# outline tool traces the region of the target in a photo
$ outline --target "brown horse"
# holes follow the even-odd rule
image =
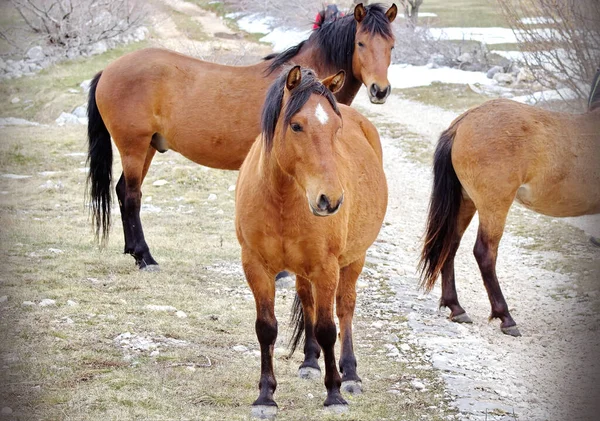
[[[273,83],[268,93],[262,116],[262,133],[252,147],[240,171],[236,192],[236,230],[242,251],[242,263],[248,283],[255,297],[257,314],[256,331],[261,350],[260,395],[253,405],[253,413],[266,416],[278,410],[273,398],[276,382],[273,370],[273,349],[277,334],[277,323],[274,312],[275,274],[285,269],[296,273],[296,288],[301,301],[303,317],[296,318],[306,330],[305,359],[301,368],[319,369],[317,361],[321,348],[324,352],[326,397],[325,406],[347,406],[339,391],[343,381],[351,391],[360,391],[352,340],[352,321],[356,297],[355,284],[364,264],[367,249],[377,237],[387,207],[387,187],[382,165],[382,151],[378,134],[374,126],[354,109],[336,103],[332,94],[340,89],[344,78],[343,71],[320,82],[313,72],[296,66]],[[334,301],[340,325],[341,352],[340,369],[344,376],[340,379],[335,359],[336,326],[333,317]]]
[[[128,54],[115,61],[93,79],[89,95],[88,115],[89,159],[90,166],[89,179],[92,213],[97,235],[106,240],[110,224],[112,162],[111,135],[121,155],[123,171],[116,188],[125,237],[125,253],[131,254],[140,268],[157,265],[145,241],[140,219],[141,187],[155,153],[171,149],[202,165],[224,169],[238,169],[260,130],[260,107],[270,84],[277,76],[282,65],[290,61],[314,68],[320,74],[333,74],[341,69],[346,71],[349,80],[337,94],[340,102],[350,104],[362,84],[366,84],[372,102],[383,103],[391,89],[386,76],[394,41],[391,25],[398,12],[394,4],[386,11],[379,4],[363,7],[361,3],[354,10],[354,14],[324,24],[313,32],[307,40],[281,54],[268,56],[261,63],[251,66],[227,66],[206,62],[165,50],[147,49]]]
[[[422,285],[429,290],[433,287],[440,272],[442,277],[442,292],[440,307],[449,307],[452,321],[471,323],[470,319],[458,301],[455,285],[454,258],[463,234],[475,213],[479,212],[479,227],[474,252],[491,304],[491,319],[500,318],[502,332],[515,336],[521,336],[511,315],[499,285],[495,270],[499,243],[503,234],[507,214],[514,200],[535,212],[556,217],[564,217],[600,213],[600,103],[599,72],[596,76],[590,98],[588,112],[579,115],[552,112],[508,100],[495,100],[489,101],[459,116],[440,137],[434,157],[434,180],[425,239],[421,257]]]

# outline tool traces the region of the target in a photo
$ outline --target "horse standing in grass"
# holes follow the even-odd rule
[[[384,103],[391,90],[387,77],[394,40],[391,24],[396,17],[397,7],[393,4],[387,11],[377,4],[364,7],[360,4],[354,10],[354,14],[321,25],[308,39],[282,53],[268,56],[261,63],[251,66],[227,66],[206,62],[169,51],[158,49],[145,49],[122,56],[93,78],[88,101],[89,179],[92,213],[97,236],[107,237],[110,224],[112,166],[111,136],[121,156],[123,172],[116,186],[125,239],[124,253],[132,255],[140,269],[158,267],[145,240],[140,218],[141,186],[156,152],[176,151],[198,164],[221,169],[238,169],[260,130],[260,106],[264,101],[266,91],[284,64],[290,61],[313,68],[320,74],[332,74],[345,69],[348,81],[336,94],[341,103],[350,104],[363,83],[373,103]]]
[[[378,235],[387,207],[387,187],[382,165],[382,152],[378,132],[369,121],[352,108],[336,104],[332,92],[338,92],[343,84],[344,72],[339,73],[319,82],[312,71],[296,66],[273,83],[267,94],[262,116],[262,133],[252,147],[240,170],[236,191],[236,230],[242,251],[242,263],[248,283],[255,297],[257,314],[256,331],[261,350],[260,395],[253,405],[253,413],[266,416],[278,410],[273,398],[276,382],[273,370],[273,350],[277,335],[277,323],[274,312],[275,274],[285,269],[296,273],[296,288],[302,304],[299,331],[306,330],[305,359],[301,367],[319,370],[317,360],[322,348],[325,362],[326,407],[347,405],[340,392],[342,383],[351,385],[348,389],[358,391],[360,387],[352,341],[352,321],[356,298],[355,285],[364,264],[366,252]],[[341,353],[340,361],[341,379],[337,369],[334,352],[336,326],[333,317],[334,302],[340,325]]]
[[[595,76],[587,112],[579,115],[553,112],[503,99],[489,101],[460,115],[440,137],[434,157],[434,180],[425,239],[421,257],[422,283],[427,289],[432,289],[440,273],[442,277],[442,295],[439,305],[450,308],[452,321],[470,323],[471,319],[459,303],[455,286],[454,259],[463,234],[475,213],[479,211],[479,227],[474,252],[491,304],[491,319],[501,319],[501,330],[508,335],[521,336],[517,326],[510,314],[496,275],[498,248],[510,207],[515,199],[525,207],[539,213],[556,217],[566,217],[600,213],[600,70]]]

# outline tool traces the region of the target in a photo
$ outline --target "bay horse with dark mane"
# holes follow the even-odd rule
[[[360,392],[360,385],[352,339],[352,321],[356,297],[355,285],[364,265],[366,251],[376,238],[381,227],[387,206],[387,185],[382,166],[382,151],[378,132],[366,118],[350,107],[336,104],[332,93],[340,90],[345,76],[343,71],[320,82],[312,71],[296,66],[273,83],[268,92],[262,115],[262,133],[255,142],[241,168],[236,189],[236,233],[241,246],[243,268],[256,302],[256,331],[261,351],[260,395],[253,405],[253,414],[261,416],[272,416],[278,409],[273,397],[277,385],[273,369],[273,350],[277,335],[277,323],[274,311],[275,289],[275,274],[286,269],[296,274],[296,289],[302,304],[298,311],[296,331],[306,330],[305,358],[300,370],[320,370],[317,361],[321,348],[324,354],[326,397],[324,406],[345,408],[347,404],[340,392],[341,387],[350,392]],[[339,363],[343,378],[338,372],[335,359],[336,326],[334,320],[334,303],[340,326],[341,354]]]
[[[268,56],[261,63],[250,66],[227,66],[203,61],[166,50],[146,49],[130,53],[115,61],[93,78],[88,101],[89,176],[92,216],[97,236],[106,239],[110,225],[112,162],[111,136],[121,156],[123,172],[116,186],[125,239],[124,252],[132,255],[141,269],[157,265],[145,240],[140,219],[141,186],[156,152],[176,151],[198,164],[219,169],[238,169],[260,130],[260,108],[270,83],[277,77],[282,65],[291,61],[314,69],[319,74],[332,74],[343,69],[347,74],[347,83],[335,94],[341,103],[350,104],[363,83],[373,103],[383,103],[391,90],[386,74],[395,40],[391,25],[398,12],[394,4],[387,11],[380,5],[374,4],[365,7],[361,4],[355,7],[353,14],[325,23],[311,33],[308,39],[282,53]]]
[[[453,321],[470,323],[471,319],[459,303],[455,285],[454,259],[463,234],[475,213],[479,212],[479,226],[474,252],[491,304],[490,320],[496,318],[501,319],[501,330],[508,335],[521,336],[517,326],[510,314],[496,275],[496,263],[499,243],[503,234],[507,215],[514,200],[535,212],[556,217],[569,217],[600,213],[600,70],[595,76],[587,112],[580,115],[554,112],[503,99],[489,101],[460,115],[440,137],[434,157],[434,180],[425,239],[421,257],[422,285],[430,291],[440,274],[442,278],[442,294],[439,306],[450,308],[450,317]]]

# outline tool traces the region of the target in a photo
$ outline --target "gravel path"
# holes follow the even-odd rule
[[[498,267],[499,279],[512,313],[524,337],[514,338],[500,333],[498,320],[488,323],[489,304],[475,260],[471,252],[475,239],[477,219],[469,227],[456,260],[457,286],[460,300],[475,322],[471,325],[461,325],[449,322],[446,309],[438,310],[439,284],[430,295],[423,295],[417,288],[418,279],[415,270],[419,255],[429,196],[431,180],[430,166],[411,161],[395,139],[383,138],[385,167],[390,189],[389,207],[384,228],[371,255],[371,260],[388,279],[389,285],[396,293],[397,303],[407,314],[415,341],[426,349],[434,366],[441,371],[464,419],[549,420],[597,420],[600,377],[596,352],[600,344],[599,321],[600,296],[598,283],[600,268],[597,263],[583,273],[569,274],[569,262],[598,261],[599,250],[587,245],[585,236],[581,235],[581,244],[572,244],[577,249],[576,258],[559,252],[532,251],[525,245],[543,241],[561,242],[561,238],[532,238],[511,234],[511,225],[523,224],[543,230],[545,224],[567,225],[564,221],[539,216],[521,208],[511,211],[509,225],[501,243]],[[364,92],[360,92],[354,104],[378,125],[394,122],[421,137],[423,142],[436,142],[439,134],[455,117],[454,113],[391,96],[384,106],[370,105]],[[545,269],[547,261],[561,262],[556,272]]]

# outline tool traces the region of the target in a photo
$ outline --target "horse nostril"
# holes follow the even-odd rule
[[[379,91],[379,86],[378,88],[377,84],[373,83],[370,87],[370,92],[371,96],[377,96],[377,95]]]
[[[326,211],[330,206],[330,201],[328,197],[325,195],[323,194],[319,196],[318,205],[319,210],[324,211]]]
[[[386,97],[387,97],[388,94],[390,90],[390,85],[383,90],[378,90],[376,96],[378,99],[382,99]]]

